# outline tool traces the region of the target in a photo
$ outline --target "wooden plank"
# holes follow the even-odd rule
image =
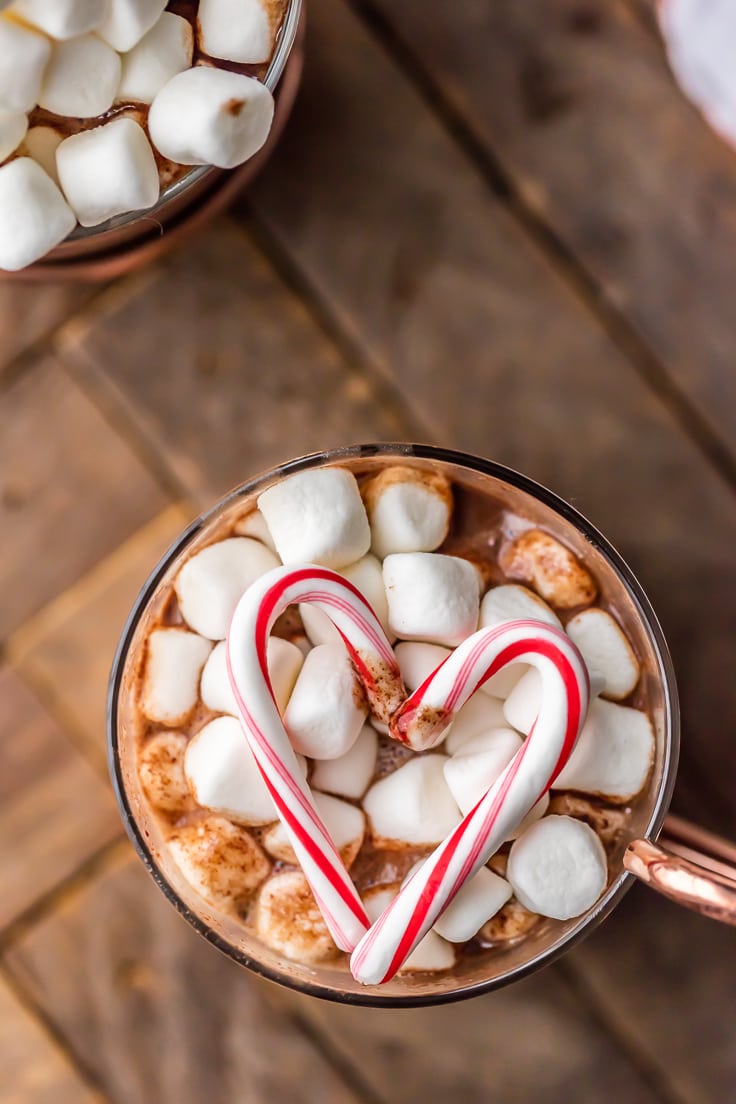
[[[0,671],[0,699],[4,704],[0,717],[0,883],[3,889],[0,899],[0,927],[5,926],[49,890],[58,885],[86,859],[121,832],[120,820],[108,789],[11,670]]]
[[[70,382],[53,359],[38,364],[3,393],[0,408],[0,524],[3,534],[3,555],[0,564],[0,640],[25,619],[71,583],[164,505],[164,494],[124,440],[119,437],[77,386]]]
[[[578,0],[534,0],[528,3],[480,3],[472,0],[441,6],[429,21],[422,0],[370,0],[366,7],[379,9],[482,146],[497,160],[530,210],[548,224],[599,287],[605,300],[621,313],[731,449],[736,435],[736,377],[732,366],[736,329],[731,290],[736,280],[736,155],[708,128],[678,88],[667,66],[661,43],[644,29],[631,9],[619,0],[589,5]]]
[[[87,1088],[54,1043],[47,1037],[39,1024],[18,1000],[6,983],[0,979],[0,1068],[4,1072],[0,1082],[0,1104],[100,1104],[100,1097]]]
[[[107,684],[116,646],[135,597],[161,555],[191,519],[193,511],[181,505],[174,505],[161,513],[71,588],[63,593],[9,639],[6,651],[9,660],[64,725],[86,755],[106,774],[105,734]]]
[[[73,360],[75,368],[102,383],[125,405],[147,442],[173,470],[181,485],[206,503],[264,467],[299,454],[359,438],[396,438],[406,432],[390,411],[383,410],[358,373],[351,370],[240,229],[226,221],[218,221],[186,249],[170,257],[140,291],[66,344],[64,355]]]
[[[95,292],[93,286],[58,283],[26,284],[19,280],[0,277],[0,333],[2,337],[0,344],[0,377],[14,359],[45,338],[86,303]]]
[[[281,1100],[302,1104],[318,1099],[329,1104],[352,1104],[357,1098],[304,1036],[291,1017],[270,1001],[271,986],[257,981],[198,937],[170,906],[137,861],[127,854],[101,877],[28,932],[8,956],[8,964],[19,981],[39,1003],[116,1104],[180,1104],[210,1100],[223,1104],[269,1104]]]

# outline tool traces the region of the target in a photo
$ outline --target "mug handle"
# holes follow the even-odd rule
[[[631,841],[624,855],[623,864],[627,871],[672,900],[699,913],[728,924],[736,925],[736,845],[681,818],[670,814],[666,817],[662,831],[656,843],[644,838]]]

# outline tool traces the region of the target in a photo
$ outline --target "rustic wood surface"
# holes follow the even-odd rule
[[[674,808],[736,838],[736,695],[732,673],[736,656],[736,383],[730,360],[736,356],[736,155],[709,132],[673,84],[644,4],[623,0],[465,0],[428,7],[419,0],[311,0],[304,87],[283,142],[254,188],[196,239],[154,267],[103,287],[0,285],[0,1069],[0,1104],[229,1104],[324,1100],[337,1104],[446,1101],[722,1104],[736,1099],[736,934],[635,888],[604,926],[557,965],[509,990],[460,1005],[408,1013],[347,1009],[295,996],[244,973],[197,937],[166,903],[125,842],[106,779],[103,725],[107,672],[126,611],[161,552],[191,516],[234,483],[272,463],[310,449],[369,439],[422,439],[468,449],[523,469],[577,504],[612,538],[640,576],[662,619],[676,662],[683,706],[684,746]]]

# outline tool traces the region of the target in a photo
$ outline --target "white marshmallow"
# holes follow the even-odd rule
[[[569,789],[598,794],[616,801],[626,801],[638,794],[644,786],[654,758],[655,740],[650,720],[644,712],[598,699],[591,703],[589,713],[575,749],[555,782],[554,789]]]
[[[227,169],[244,163],[262,147],[268,136],[273,118],[274,100],[268,88],[257,80],[243,75],[204,66],[199,66],[180,73],[169,80],[157,94],[150,108],[148,123],[152,142],[165,157],[184,165],[208,164]]]
[[[454,646],[476,630],[479,605],[479,585],[477,573],[468,561],[452,556],[422,552],[391,554],[383,562],[383,573],[388,602],[390,628],[398,637]]]
[[[254,916],[256,934],[261,941],[274,950],[292,960],[307,964],[319,962],[336,954],[337,949],[330,935],[322,915],[304,875],[298,870],[287,870],[276,874],[265,883],[258,896]]]
[[[461,752],[466,744],[472,739],[482,734],[506,725],[502,705],[499,700],[480,694],[474,694],[456,714],[445,740],[445,749],[450,756]]]
[[[15,0],[11,8],[12,14],[33,25],[52,38],[63,40],[85,34],[99,26],[107,14],[110,0]]]
[[[374,556],[369,554],[352,564],[340,570],[340,574],[359,589],[371,606],[383,627],[388,633],[388,608],[380,561]],[[300,615],[308,636],[313,644],[332,643],[340,642],[341,638],[330,619],[324,612],[304,602],[299,607]]]
[[[487,920],[494,916],[512,896],[512,888],[509,883],[486,867],[482,867],[475,875],[464,883],[453,900],[434,925],[434,930],[445,939],[454,943],[462,943],[473,937]]]
[[[527,736],[538,714],[541,704],[542,687],[541,678],[536,668],[529,667],[516,684],[503,704],[503,713],[507,723]],[[603,677],[598,671],[589,671],[591,701],[599,694],[603,686]]]
[[[418,688],[451,653],[451,649],[445,648],[441,646],[417,641],[406,641],[396,645],[395,652],[404,685],[410,692]]]
[[[55,44],[45,71],[38,99],[39,106],[55,114],[81,118],[91,118],[101,114],[111,108],[120,79],[121,63],[118,53],[94,35],[90,34]]]
[[[480,627],[492,627],[512,620],[525,619],[539,621],[562,630],[562,625],[556,614],[538,595],[526,587],[514,584],[506,584],[493,587],[483,596],[480,608]]]
[[[364,798],[363,807],[369,819],[374,837],[385,847],[407,844],[428,845],[440,843],[461,820],[460,811],[447,785],[443,769],[448,757],[434,754],[412,758],[402,766],[373,785]]]
[[[597,587],[593,577],[571,550],[549,534],[541,530],[533,529],[524,532],[502,550],[498,562],[508,577],[530,582],[542,597],[559,609],[568,609],[591,604],[596,597]]]
[[[191,739],[185,754],[184,769],[191,790],[198,804],[248,825],[259,825],[273,822],[278,815],[239,721],[233,717],[223,715],[208,723]]]
[[[375,771],[378,745],[376,731],[367,723],[362,729],[355,743],[345,754],[336,759],[316,761],[313,768],[311,782],[314,787],[333,794],[358,799],[362,797]]]
[[[123,56],[120,82],[116,97],[118,101],[150,104],[160,90],[172,77],[188,68],[192,64],[193,44],[193,34],[191,25],[186,19],[169,12],[164,12],[156,23],[132,49]]]
[[[56,152],[63,136],[52,127],[44,126],[36,126],[29,129],[26,134],[22,146],[22,154],[35,160],[47,175],[58,185],[58,175],[56,163]]]
[[[511,761],[524,742],[518,733],[509,728],[497,728],[475,737],[463,745],[460,752],[447,761],[444,766],[445,779],[454,798],[464,815],[471,811]]]
[[[529,666],[521,663],[513,663],[493,675],[479,688],[492,697],[504,700],[509,696],[525,672],[529,670]]]
[[[424,972],[439,972],[448,970],[453,968],[455,964],[455,952],[452,944],[441,938],[434,930],[430,930],[423,938],[401,966],[399,973]]]
[[[97,34],[114,49],[122,53],[131,50],[157,21],[166,7],[167,0],[110,0],[107,14],[101,25],[97,29]]]
[[[160,732],[151,737],[141,748],[138,760],[139,777],[144,791],[153,807],[169,812],[181,811],[190,799],[190,793],[183,767],[184,756],[188,742],[186,736],[178,732]]]
[[[276,554],[276,548],[264,517],[260,510],[254,509],[238,520],[234,527],[234,533],[239,536],[250,537],[259,541]]]
[[[295,684],[284,714],[284,722],[294,749],[310,757],[320,759],[335,759],[345,754],[354,744],[363,726],[367,712],[359,680],[343,644],[318,646],[308,653]]]
[[[363,494],[371,528],[372,548],[376,555],[382,559],[391,553],[408,552],[432,552],[439,546],[447,535],[452,511],[452,495],[448,482],[444,477],[410,468],[392,467],[384,470],[364,485]]]
[[[266,490],[258,499],[258,505],[264,516],[282,561],[287,564],[303,562],[320,564],[337,569],[344,567],[365,556],[370,546],[370,529],[356,480],[352,474],[341,468],[328,467],[296,474]]]
[[[99,127],[71,136],[60,143],[56,154],[59,179],[67,199],[82,226],[95,226],[119,214],[151,208],[159,198],[159,176],[153,152],[143,130],[134,120],[124,117],[115,119]]]
[[[278,21],[270,16],[275,6],[266,0],[200,0],[198,15],[200,34],[200,45],[203,52],[214,58],[251,64],[269,61],[273,50]]]
[[[4,160],[17,149],[23,140],[27,132],[28,122],[26,115],[22,112],[10,111],[0,108],[0,161]]]
[[[507,867],[507,877],[518,899],[524,907],[541,915],[560,920],[565,920],[581,915],[594,905],[605,888],[607,881],[607,863],[604,849],[596,834],[587,824],[569,817],[550,815],[535,823],[512,844]]]
[[[171,854],[185,878],[210,905],[218,909],[230,909],[232,905],[244,900],[253,893],[269,874],[271,867],[270,861],[248,831],[220,816],[211,815],[202,820],[175,828],[167,842]]]
[[[24,27],[0,16],[0,108],[28,113],[37,103],[44,71],[51,53],[51,45],[45,37],[29,28]]]
[[[76,219],[56,185],[32,158],[20,157],[0,167],[0,270],[17,271],[36,261],[64,239],[76,227]]]
[[[204,548],[189,559],[182,567],[174,583],[182,615],[187,623],[203,635],[215,639],[224,639],[236,606],[243,594],[254,581],[278,565],[277,557],[260,542],[249,538],[236,537],[225,539]]]
[[[386,908],[397,895],[399,890],[399,883],[394,883],[389,886],[380,885],[371,887],[365,891],[362,900],[368,917],[371,923],[375,922]]]
[[[350,866],[357,855],[363,840],[365,829],[365,816],[359,808],[335,797],[312,790],[316,809],[342,858],[346,867]],[[297,860],[284,825],[280,821],[265,832],[263,838],[263,845],[270,854],[281,861],[296,864]]]
[[[141,709],[149,719],[172,727],[185,721],[197,701],[200,673],[212,647],[211,643],[200,636],[177,628],[155,629],[148,638],[148,649],[141,693]]]
[[[203,669],[200,687],[200,693],[203,703],[215,712],[238,716],[237,706],[227,672],[226,655],[226,643],[222,641],[215,646]],[[277,637],[270,637],[267,646],[267,660],[272,687],[279,710],[283,713],[303,662],[303,656],[300,650],[292,643]]]
[[[579,649],[588,667],[597,670],[604,678],[603,695],[617,700],[625,698],[633,691],[639,679],[640,671],[639,663],[627,638],[619,625],[607,611],[597,608],[589,608],[571,618],[566,627],[567,633]]]

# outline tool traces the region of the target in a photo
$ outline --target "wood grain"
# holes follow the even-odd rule
[[[107,687],[115,649],[134,600],[160,556],[192,518],[194,510],[175,504],[157,516],[76,584],[53,601],[8,640],[7,656],[23,677],[53,710],[80,748],[106,777],[105,727]]]
[[[0,560],[0,640],[65,587],[69,585],[164,505],[164,494],[124,440],[115,433],[77,386],[69,381],[51,357],[38,364],[3,393],[0,408],[0,524],[3,534],[3,554]]]
[[[65,356],[74,360],[75,368],[105,384],[131,413],[131,417],[151,448],[170,466],[182,486],[205,504],[262,468],[307,451],[364,439],[402,437],[402,425],[370,392],[362,376],[347,369],[339,354],[239,228],[221,220],[187,250],[173,256],[143,288],[65,349]]]
[[[13,672],[6,668],[0,672],[0,778],[0,928],[5,926],[49,890],[58,885],[85,860],[122,831],[111,793]]]
[[[0,1068],[4,1072],[0,1082],[0,1104],[101,1104],[101,1098],[87,1088],[58,1048],[46,1034],[35,1019],[21,1004],[5,981],[0,978]]]
[[[594,4],[579,0],[539,0],[518,4],[466,0],[438,7],[429,21],[422,0],[369,0],[399,34],[428,77],[511,180],[530,210],[540,217],[579,262],[607,302],[620,312],[732,450],[736,431],[736,379],[732,367],[736,328],[731,289],[736,281],[736,154],[708,128],[674,83],[660,41],[645,30],[625,2],[610,0]]]
[[[49,282],[42,284],[26,284],[14,279],[3,279],[0,275],[0,331],[2,338],[0,345],[0,379],[14,359],[45,339],[62,323],[81,308],[92,296],[94,289],[89,286]]]
[[[267,983],[260,983],[205,943],[175,912],[134,857],[124,857],[107,873],[27,934],[7,959],[20,984],[42,1003],[53,1021],[116,1104],[196,1104],[210,1100],[219,1104],[273,1104],[277,1101],[352,1104],[357,1099],[299,1029],[292,1017],[271,1002]]]

